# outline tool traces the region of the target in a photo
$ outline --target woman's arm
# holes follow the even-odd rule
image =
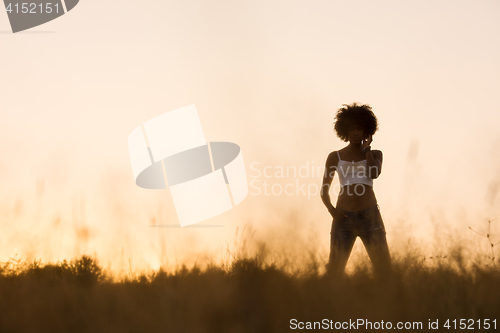
[[[325,165],[325,169],[321,191],[321,198],[323,202],[334,219],[335,218],[341,216],[346,216],[342,212],[335,208],[331,203],[330,195],[329,194],[330,186],[332,182],[335,172],[336,166],[338,163],[338,159],[337,155],[332,152],[327,158]]]
[[[382,162],[383,157],[381,150],[375,150],[373,151],[369,150],[364,154],[366,155],[368,171],[368,177],[372,179],[377,179],[381,172]],[[370,135],[362,141],[362,149],[369,147],[373,140],[372,134]]]
[[[375,150],[371,151],[371,150],[366,152],[367,165],[368,169],[368,174],[369,178],[374,179],[378,178],[381,172],[383,157],[383,153],[379,150]]]
[[[334,161],[333,161],[335,157],[332,151],[328,156],[325,165],[325,169],[321,191],[321,198],[323,202],[327,208],[330,213],[334,210],[334,206],[331,203],[329,192],[331,183],[332,183],[335,172]]]

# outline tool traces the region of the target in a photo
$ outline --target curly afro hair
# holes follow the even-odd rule
[[[374,134],[378,129],[378,122],[376,117],[372,111],[371,106],[367,105],[359,105],[356,103],[350,104],[352,105],[343,104],[343,107],[338,110],[335,117],[334,129],[338,137],[343,141],[348,142],[348,132],[351,125],[357,125],[364,129],[366,136]]]

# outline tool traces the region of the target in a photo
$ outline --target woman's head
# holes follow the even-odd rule
[[[357,140],[360,135],[359,141],[360,140],[367,138],[378,130],[378,124],[377,119],[369,105],[359,105],[355,103],[349,105],[343,103],[343,107],[338,110],[335,117],[334,129],[338,137],[343,141],[348,142],[353,139]]]

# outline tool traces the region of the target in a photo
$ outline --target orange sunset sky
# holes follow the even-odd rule
[[[380,123],[371,146],[384,152],[383,172],[373,183],[392,251],[397,251],[412,238],[429,256],[439,252],[443,243],[452,242],[455,233],[478,252],[490,251],[485,240],[468,229],[468,225],[485,234],[488,219],[498,218],[492,232],[500,242],[500,133],[500,1],[410,1],[260,0],[164,1],[82,0],[71,12],[51,22],[17,34],[11,33],[7,13],[0,11],[0,181],[0,261],[16,258],[57,261],[85,254],[94,255],[109,270],[149,269],[219,259],[228,246],[233,252],[246,237],[251,247],[264,240],[277,256],[305,259],[308,249],[314,248],[320,260],[327,260],[331,219],[319,196],[320,173],[329,152],[346,146],[332,132],[334,112],[345,103],[370,103]],[[178,221],[169,190],[146,190],[135,186],[126,141],[131,130],[159,114],[195,103],[207,140],[236,142],[241,148],[249,182],[249,196],[232,210],[198,224],[211,227],[175,228]],[[287,184],[304,184],[306,193],[264,195],[264,180],[276,189]],[[302,177],[278,177],[275,172],[286,166],[309,171]],[[359,239],[354,250],[364,255]],[[269,177],[259,176],[266,166]]]

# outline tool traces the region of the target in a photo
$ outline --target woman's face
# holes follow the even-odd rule
[[[362,127],[357,124],[352,124],[354,125],[350,125],[348,131],[348,140],[353,143],[358,143],[362,141],[366,136]]]

